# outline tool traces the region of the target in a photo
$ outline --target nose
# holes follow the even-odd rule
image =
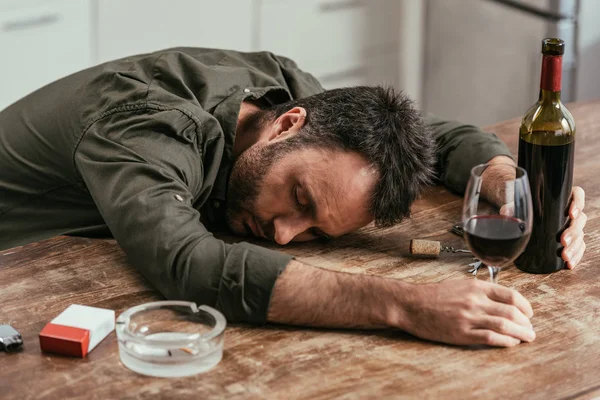
[[[292,241],[296,236],[310,228],[310,222],[307,218],[299,217],[279,217],[274,219],[273,223],[274,225],[274,241],[280,245],[285,245]]]

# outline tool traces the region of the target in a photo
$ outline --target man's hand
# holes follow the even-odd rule
[[[566,264],[569,269],[573,269],[580,261],[585,251],[586,247],[584,240],[584,233],[583,231],[587,221],[587,217],[583,210],[585,203],[585,191],[580,187],[573,187],[572,194],[572,199],[569,211],[569,216],[571,220],[569,227],[565,230],[561,236],[561,242],[564,248],[561,255]]]
[[[529,302],[515,290],[499,285],[473,279],[449,281],[434,284],[420,285],[409,284],[395,279],[386,279],[372,276],[335,272],[312,267],[292,260],[276,282],[272,296],[268,316],[268,321],[288,324],[348,328],[398,328],[425,339],[459,345],[471,345],[482,344],[494,346],[514,346],[523,341],[532,341],[535,337],[529,318],[533,315]]]
[[[535,340],[535,334],[529,319],[533,316],[531,305],[524,297],[515,290],[499,285],[479,280],[454,280],[433,284],[414,286],[415,296],[412,300],[412,307],[407,309],[406,320],[402,329],[421,338],[459,345],[471,345],[478,344],[507,347],[514,346],[522,341],[529,342]]]
[[[567,268],[572,269],[579,263],[585,251],[586,247],[583,231],[587,221],[587,217],[583,210],[585,203],[585,191],[580,187],[573,187],[572,192],[572,199],[569,211],[569,216],[571,220],[569,227],[565,230],[561,236],[561,242],[564,247],[561,255],[563,260],[566,262]],[[506,200],[506,195],[502,192],[503,187],[497,183],[502,181],[500,173],[500,178],[496,180],[492,180],[484,181],[482,188],[482,194],[490,201],[495,204],[500,205]],[[488,162],[488,164],[500,164],[515,165],[513,160],[505,156],[497,156]],[[512,203],[502,207],[500,213],[509,216]],[[511,172],[510,168],[507,168],[506,175],[506,179],[514,179],[514,175]]]
[[[567,269],[573,269],[579,263],[585,251],[586,247],[584,240],[584,234],[583,230],[587,221],[587,217],[583,210],[585,202],[585,193],[581,187],[573,187],[572,194],[572,199],[569,210],[569,217],[571,220],[569,226],[561,236],[561,242],[564,248],[561,254],[562,259],[567,263]],[[514,211],[514,203],[510,203],[503,206],[500,210],[500,214],[511,216]]]

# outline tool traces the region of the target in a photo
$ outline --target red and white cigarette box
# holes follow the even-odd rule
[[[71,305],[43,328],[39,335],[41,350],[44,352],[48,352],[77,357],[84,357],[115,329],[115,312],[111,310],[73,304]]]

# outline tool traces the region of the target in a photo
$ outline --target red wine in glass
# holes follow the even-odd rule
[[[524,221],[514,217],[499,215],[483,215],[481,216],[474,216],[467,221],[464,227],[465,238],[470,249],[476,257],[489,266],[503,266],[509,263],[519,256],[527,244],[530,234],[530,230],[526,229],[526,225]]]
[[[466,242],[475,257],[479,258],[489,268],[491,280],[496,283],[499,271],[511,263],[524,251],[530,238],[532,229],[532,203],[530,189],[527,174],[525,170],[510,163],[495,163],[478,165],[472,169],[463,204],[463,229]]]

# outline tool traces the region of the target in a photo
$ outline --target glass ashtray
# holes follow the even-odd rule
[[[225,317],[219,311],[207,306],[197,306],[194,302],[178,301],[157,301],[130,308],[118,316],[116,323],[116,331],[121,362],[129,369],[141,374],[158,377],[180,377],[194,375],[207,371],[219,363],[222,357],[224,332],[226,325]]]

